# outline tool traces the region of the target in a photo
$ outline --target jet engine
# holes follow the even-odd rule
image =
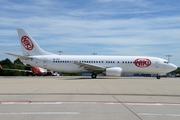
[[[105,76],[121,76],[122,70],[122,68],[118,67],[113,67],[109,68],[106,68],[106,71],[103,73],[107,75]]]

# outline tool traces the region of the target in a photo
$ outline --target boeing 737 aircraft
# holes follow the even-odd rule
[[[160,79],[161,75],[165,75],[167,73],[176,69],[178,68],[174,64],[170,63],[166,60],[161,58],[144,56],[109,56],[87,55],[58,55],[42,50],[40,47],[30,35],[23,29],[17,29],[21,46],[22,48],[23,55],[19,55],[10,53],[6,53],[13,56],[14,56],[18,58],[23,62],[31,65],[32,66],[36,66],[55,71],[66,72],[91,72],[92,74],[91,78],[96,78],[99,73],[104,74],[107,76],[121,76],[122,73],[130,73],[151,74],[157,74],[157,79]]]

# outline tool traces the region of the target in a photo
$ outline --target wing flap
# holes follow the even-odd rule
[[[84,69],[91,71],[103,71],[105,68],[102,66],[95,65],[84,63],[78,62],[74,62],[74,64],[81,66],[79,67],[84,67]]]

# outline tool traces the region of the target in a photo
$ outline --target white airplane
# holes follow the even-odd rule
[[[54,71],[69,72],[73,73],[78,72],[91,72],[92,74],[91,78],[96,78],[99,73],[104,74],[107,76],[121,76],[122,73],[130,73],[151,74],[157,74],[157,79],[160,79],[161,75],[165,75],[167,73],[176,69],[178,68],[174,64],[170,63],[166,60],[161,58],[144,56],[110,56],[88,55],[59,55],[44,51],[40,47],[30,35],[23,29],[17,29],[18,34],[20,42],[22,49],[23,55],[19,55],[10,53],[5,53],[14,56],[18,58],[23,62],[31,65],[32,66],[36,66],[52,70]]]
[[[3,68],[0,64],[0,70],[6,70],[19,71],[23,71],[29,73],[31,75],[43,75],[52,74],[52,75],[54,74],[50,72],[52,71],[47,71],[47,69],[42,68],[38,67],[34,67],[32,66],[31,65],[30,70],[25,70],[17,69]]]
[[[47,73],[47,69],[42,68],[38,67],[32,67],[34,66],[30,67],[31,71],[32,71],[32,75],[46,75]]]
[[[52,75],[53,76],[54,75],[54,71],[50,71],[44,68],[38,67],[34,67],[32,66],[30,67],[32,74],[29,75],[41,75],[45,76],[48,75]]]

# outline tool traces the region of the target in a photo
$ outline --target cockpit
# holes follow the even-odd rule
[[[164,63],[168,64],[169,62],[168,61],[164,61]]]
[[[166,60],[163,61],[164,66],[164,70],[166,70],[168,72],[172,71],[177,69],[177,66],[171,63]]]

